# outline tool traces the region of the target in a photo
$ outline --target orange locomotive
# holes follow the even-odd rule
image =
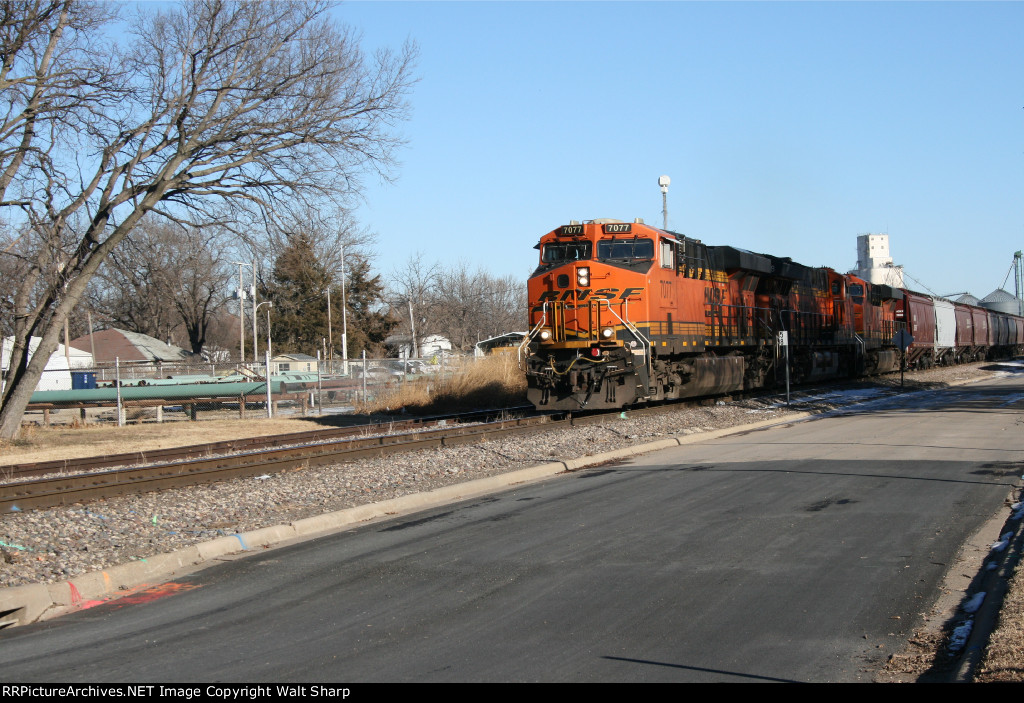
[[[773,385],[782,375],[780,333],[786,333],[793,382],[896,370],[899,357],[890,340],[903,323],[894,318],[903,292],[823,268],[810,268],[787,259],[724,246],[709,246],[683,235],[645,225],[642,221],[593,220],[561,226],[540,238],[540,264],[528,283],[531,332],[524,344],[529,400],[538,407],[569,410],[624,407],[639,402],[708,395]]]

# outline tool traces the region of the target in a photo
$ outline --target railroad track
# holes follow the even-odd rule
[[[135,494],[289,470],[345,462],[397,453],[477,442],[526,431],[534,432],[541,426],[551,422],[546,415],[460,427],[401,433],[362,438],[344,438],[279,448],[267,448],[207,458],[193,458],[144,466],[32,479],[0,485],[0,513],[4,513],[78,503],[129,494]]]
[[[257,437],[242,438],[187,446],[89,457],[5,465],[0,466],[0,478],[19,480],[56,473],[77,474],[104,468],[125,467],[164,462],[178,462],[194,458],[210,457],[246,451],[255,451],[289,445],[298,445],[337,440],[362,435],[386,434],[454,423],[485,422],[508,417],[535,415],[534,407],[528,405],[501,409],[491,409],[374,424],[363,424],[344,427],[326,427],[313,430]]]
[[[574,416],[566,413],[527,416],[430,429],[421,429],[431,423],[437,425],[455,421],[465,423],[500,411],[486,411],[437,418],[379,425],[363,425],[200,445],[154,452],[144,452],[0,467],[0,475],[19,478],[0,485],[0,514],[58,506],[303,468],[347,462],[405,452],[479,442],[520,434],[598,423],[617,413],[598,413]],[[666,411],[665,406],[630,410],[631,415]],[[500,410],[506,416],[515,409]]]
[[[500,413],[506,416],[516,411],[532,412],[532,408],[495,410],[377,425],[362,425],[235,440],[171,449],[0,467],[0,476],[18,479],[0,485],[0,514],[77,503],[309,467],[346,462],[404,452],[486,441],[522,433],[542,431],[602,422],[621,411],[574,415],[567,413],[525,416],[512,419],[486,419]],[[665,412],[683,406],[728,401],[732,398],[717,398],[628,410],[631,415]],[[474,424],[442,427],[451,422],[478,422]],[[433,424],[437,429],[425,429]]]

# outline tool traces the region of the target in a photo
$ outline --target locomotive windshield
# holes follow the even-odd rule
[[[654,242],[650,239],[614,240],[598,241],[598,260],[605,260],[619,259],[624,260],[650,260],[654,258]]]
[[[544,244],[541,259],[543,263],[556,263],[568,261],[587,260],[592,259],[592,243],[589,241],[576,241],[572,242],[560,242]]]

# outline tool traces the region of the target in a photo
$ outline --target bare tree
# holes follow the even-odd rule
[[[453,347],[465,351],[471,349],[479,339],[521,329],[525,323],[526,313],[525,283],[513,276],[495,277],[480,268],[473,270],[465,263],[460,262],[445,268],[438,263],[427,263],[418,252],[401,268],[393,272],[388,281],[392,315],[400,321],[399,331],[409,332],[408,302],[412,301],[416,325],[416,336],[420,339],[430,335],[441,335],[451,341]]]
[[[201,353],[214,315],[226,304],[233,270],[228,267],[229,258],[224,255],[226,230],[216,224],[204,227],[186,226],[164,220],[146,219],[132,231],[101,268],[96,280],[100,284],[95,303],[105,310],[109,321],[120,327],[183,345],[185,341],[175,338],[176,332],[187,339],[193,353]]]
[[[175,307],[188,338],[192,353],[198,354],[202,352],[219,313],[224,309],[228,298],[226,294],[231,273],[227,268],[227,260],[223,254],[225,250],[221,245],[225,234],[218,226],[204,228],[188,227],[178,242],[184,244],[182,254],[177,261],[173,295]]]
[[[300,202],[279,208],[276,221],[269,224],[259,238],[245,237],[245,245],[254,250],[259,260],[269,265],[265,270],[272,270],[274,261],[291,244],[291,240],[298,232],[307,237],[318,260],[332,275],[332,279],[340,276],[343,256],[358,253],[367,258],[372,258],[371,250],[375,239],[374,234],[356,222],[350,210],[330,203],[326,205],[319,203]]]
[[[413,357],[418,354],[419,340],[440,333],[437,304],[439,299],[439,288],[442,269],[438,262],[428,263],[421,252],[417,252],[409,258],[404,266],[392,272],[387,281],[387,297],[391,307],[391,316],[399,322],[397,329],[400,333],[410,335]]]
[[[508,332],[525,330],[527,326],[527,298],[525,281],[514,276],[494,277],[485,273],[482,282],[481,319],[478,332],[482,337],[493,337]]]
[[[144,221],[130,233],[102,266],[95,280],[99,288],[96,302],[106,311],[108,320],[117,327],[145,334],[167,342],[177,322],[177,315],[173,298],[178,234],[171,229],[176,225],[166,222]]]
[[[67,129],[82,129],[93,112],[109,107],[125,95],[119,72],[112,67],[111,56],[95,50],[89,41],[100,27],[114,18],[115,6],[74,0],[20,0],[0,3],[0,171],[0,203],[10,206],[28,204],[5,199],[9,188],[28,160],[49,163],[56,142]]]
[[[465,351],[471,348],[476,342],[481,323],[480,315],[483,305],[483,275],[481,271],[471,272],[466,264],[458,264],[443,271],[439,278],[439,287],[436,304],[438,322],[443,335],[447,337],[455,348]]]
[[[17,294],[18,284],[27,274],[28,266],[23,249],[27,246],[25,238],[5,227],[0,227],[0,275],[0,336],[6,337],[14,334],[14,301]]]
[[[30,150],[15,171],[10,187],[18,189],[18,198],[3,201],[9,210],[16,201],[35,243],[35,258],[13,301],[15,343],[0,415],[0,437],[15,437],[24,410],[66,319],[103,263],[147,213],[153,212],[182,223],[197,213],[205,219],[227,203],[242,202],[274,218],[274,203],[285,198],[340,197],[358,192],[360,174],[367,169],[386,170],[398,141],[390,130],[405,113],[414,51],[409,45],[400,54],[378,53],[371,62],[361,55],[356,35],[331,23],[326,2],[229,2],[221,0],[194,0],[167,12],[148,12],[134,22],[135,41],[117,61],[124,71],[124,83],[110,82],[111,90],[123,91],[115,105],[98,100],[77,109],[82,129],[63,137],[56,135],[38,155]],[[42,337],[38,352],[29,361],[27,351],[31,336]],[[83,214],[81,227],[71,227],[75,214]],[[93,47],[105,45],[97,36]]]

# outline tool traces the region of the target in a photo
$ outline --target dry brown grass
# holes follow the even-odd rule
[[[0,440],[0,465],[73,458],[191,445],[224,440],[310,430],[320,428],[323,424],[312,419],[261,418],[242,421],[237,419],[205,420],[198,422],[177,422],[130,425],[122,427],[107,425],[92,425],[84,426],[65,425],[49,427],[24,426],[17,440]]]
[[[975,682],[1024,682],[1024,574],[1019,565],[1008,585],[1008,590],[1001,608],[998,625],[992,634],[987,647],[984,658],[975,676]]]
[[[496,408],[522,404],[526,402],[526,380],[514,357],[507,355],[495,355],[474,361],[468,360],[458,367],[439,375],[427,374],[414,380],[410,378],[380,394],[377,399],[357,406],[357,412],[365,413],[402,411],[419,414],[432,414],[484,408]]]

